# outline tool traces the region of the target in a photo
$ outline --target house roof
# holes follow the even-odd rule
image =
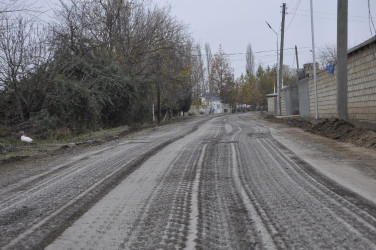
[[[209,93],[207,93],[202,95],[201,96],[201,97],[207,99],[205,100],[214,101],[222,101],[221,98]]]
[[[348,54],[350,54],[370,44],[374,42],[376,42],[376,36],[374,36],[364,42],[348,50]]]

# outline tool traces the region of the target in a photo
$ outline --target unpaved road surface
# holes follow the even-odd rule
[[[243,114],[201,119],[160,128],[126,139],[99,146],[93,150],[26,167],[23,171],[7,169],[1,172],[0,181],[0,247],[6,249],[46,248],[51,249],[262,249],[331,248],[376,249],[376,200],[372,194],[376,190],[375,173],[376,159],[370,154],[356,153],[356,157],[343,163],[348,168],[354,165],[354,172],[343,170],[337,175],[324,167],[333,165],[333,170],[342,166],[338,159],[355,153],[342,148],[340,153],[323,152],[323,148],[334,148],[329,143],[320,148],[318,140],[305,140],[300,131],[290,134],[288,138],[279,132],[280,128],[259,120],[252,114]],[[354,183],[347,185],[352,173],[364,185],[357,187]],[[294,143],[293,135],[300,138],[299,143]],[[304,144],[310,154],[298,147]],[[365,169],[358,168],[359,162],[364,162]],[[314,160],[311,156],[322,156],[322,160]]]

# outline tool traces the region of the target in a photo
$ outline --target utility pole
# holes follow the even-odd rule
[[[278,110],[277,114],[280,115],[282,115],[281,108],[281,100],[280,96],[282,81],[283,76],[282,73],[283,63],[284,37],[285,16],[285,13],[286,3],[283,3],[282,10],[282,15],[281,34],[281,39],[280,54],[279,73],[279,79],[277,91],[278,101]]]
[[[347,54],[348,32],[348,0],[337,0],[337,115],[339,119],[348,120],[348,106],[347,91],[348,93],[347,84]]]
[[[295,47],[295,52],[296,56],[297,70],[299,70],[299,65],[298,56],[298,52],[296,44]]]
[[[314,36],[314,32],[313,13],[313,5],[312,0],[310,0],[310,4],[311,20],[311,24],[312,42],[312,46],[313,64],[313,75],[314,83],[315,101],[315,112],[316,110],[315,119],[317,120],[319,119],[318,106],[317,87],[316,68],[316,64],[315,49]],[[337,0],[339,1],[341,0]]]
[[[275,86],[278,90],[279,76],[279,50],[278,43],[279,39],[278,38],[278,34],[271,26],[267,21],[265,21],[268,26],[276,35],[276,45],[277,51],[276,56],[277,56],[276,60],[277,58],[276,65],[276,71],[277,77],[276,86]],[[277,110],[279,110],[279,102],[277,102]],[[277,99],[279,99],[279,94],[278,92]],[[275,94],[275,90],[274,88],[274,92]]]
[[[297,85],[299,81],[299,68],[298,53],[297,47],[295,44],[295,52],[296,56],[297,70]]]

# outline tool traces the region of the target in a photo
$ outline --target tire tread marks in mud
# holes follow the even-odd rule
[[[309,175],[303,165],[296,161],[291,160],[280,148],[274,139],[269,136],[240,137],[239,151],[242,155],[246,154],[251,156],[242,158],[241,177],[248,194],[262,209],[265,213],[264,218],[265,224],[275,228],[278,233],[271,233],[274,242],[278,248],[331,248],[370,249],[376,247],[376,221],[375,217],[330,190]],[[248,130],[258,129],[256,125],[252,128]],[[250,135],[258,132],[248,131]]]
[[[205,158],[200,182],[199,199],[199,205],[200,215],[198,228],[199,232],[197,248],[200,249],[250,249],[255,248],[260,241],[257,238],[252,220],[248,215],[244,204],[236,190],[235,185],[233,182],[231,167],[231,143],[217,143],[213,142],[208,144],[207,153],[208,157]],[[223,129],[217,137],[217,141],[226,141],[226,135]]]
[[[51,242],[77,219],[81,216],[99,200],[150,157],[171,143],[197,130],[198,126],[207,120],[203,119],[188,125],[182,125],[169,135],[170,131],[164,132],[153,138],[153,142],[148,144],[142,143],[141,147],[135,144],[124,154],[121,147],[106,153],[106,157],[94,154],[90,157],[74,162],[67,167],[52,174],[47,173],[44,178],[38,178],[38,182],[31,181],[32,186],[15,195],[11,191],[5,200],[0,211],[0,221],[7,222],[0,225],[1,234],[0,239],[0,247],[15,248],[43,248]],[[63,178],[72,175],[66,182],[58,181]],[[9,214],[14,216],[9,218]],[[26,213],[26,217],[22,216]]]
[[[170,249],[176,247],[184,249],[188,234],[190,207],[193,179],[195,178],[196,170],[195,164],[200,154],[200,148],[196,145],[188,145],[185,151],[177,157],[166,174],[161,179],[157,188],[157,193],[152,193],[147,206],[143,210],[133,226],[133,233],[128,238],[124,245],[131,249]]]

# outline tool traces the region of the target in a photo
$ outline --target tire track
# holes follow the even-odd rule
[[[108,155],[99,154],[83,160],[76,165],[72,163],[72,168],[65,171],[59,172],[55,175],[50,175],[35,185],[31,191],[22,192],[15,197],[9,198],[0,215],[1,226],[0,247],[15,248],[31,248],[48,244],[55,237],[74,221],[71,220],[82,214],[115,185],[132,172],[143,162],[152,155],[171,143],[196,130],[199,124],[206,120],[202,120],[189,125],[185,125],[183,130],[168,131],[164,134],[160,134],[159,139],[149,144],[142,143],[142,145],[133,144],[134,151],[131,150],[124,154],[124,148],[119,148]],[[154,135],[149,138],[158,138]]]
[[[197,175],[200,175],[200,159],[204,154],[206,145],[202,144],[201,141],[209,140],[216,131],[209,130],[203,134],[203,138],[196,135],[197,140],[193,140],[184,147],[179,154],[171,164],[168,171],[158,185],[156,193],[151,194],[150,200],[138,219],[135,222],[133,228],[134,233],[128,237],[129,241],[125,243],[126,247],[132,249],[167,249],[176,247],[181,248],[186,247],[193,243],[188,239],[192,237],[195,226],[190,223],[195,220],[192,216],[192,206],[194,206],[194,184]]]
[[[253,219],[249,217],[246,207],[241,197],[237,191],[236,184],[233,180],[231,145],[235,143],[229,135],[236,133],[237,127],[232,126],[232,130],[222,126],[221,130],[215,139],[208,143],[207,152],[204,161],[200,184],[199,195],[200,199],[199,208],[199,222],[198,227],[199,231],[197,243],[197,249],[247,249],[256,247],[261,242],[256,232]]]
[[[267,128],[254,122],[244,122],[236,115],[217,117],[201,127],[195,132],[172,142],[166,141],[158,150],[165,147],[160,155],[156,155],[145,161],[154,152],[135,163],[132,170],[123,169],[116,181],[109,180],[105,187],[118,184],[126,176],[130,176],[106,196],[61,236],[47,249],[65,249],[71,247],[111,249],[284,249],[310,248],[317,249],[327,248],[370,249],[376,248],[376,218],[375,207],[367,204],[344,190],[310,171],[308,164],[278,143],[272,136]],[[104,197],[103,189],[98,188],[98,192]],[[76,215],[82,215],[82,211],[87,211],[90,205]],[[128,175],[135,169],[137,174]]]
[[[319,184],[316,180],[304,173],[303,168],[294,162],[278,148],[269,134],[254,136],[258,129],[256,124],[256,128],[248,129],[251,136],[241,138],[239,150],[241,155],[252,155],[247,159],[242,159],[244,168],[240,174],[243,178],[244,187],[250,198],[254,199],[263,209],[265,213],[263,217],[265,224],[274,227],[277,232],[271,234],[278,248],[293,248],[310,247],[328,248],[339,247],[363,249],[375,248],[375,218],[356,206],[348,204],[345,199],[332,192],[327,188]]]

